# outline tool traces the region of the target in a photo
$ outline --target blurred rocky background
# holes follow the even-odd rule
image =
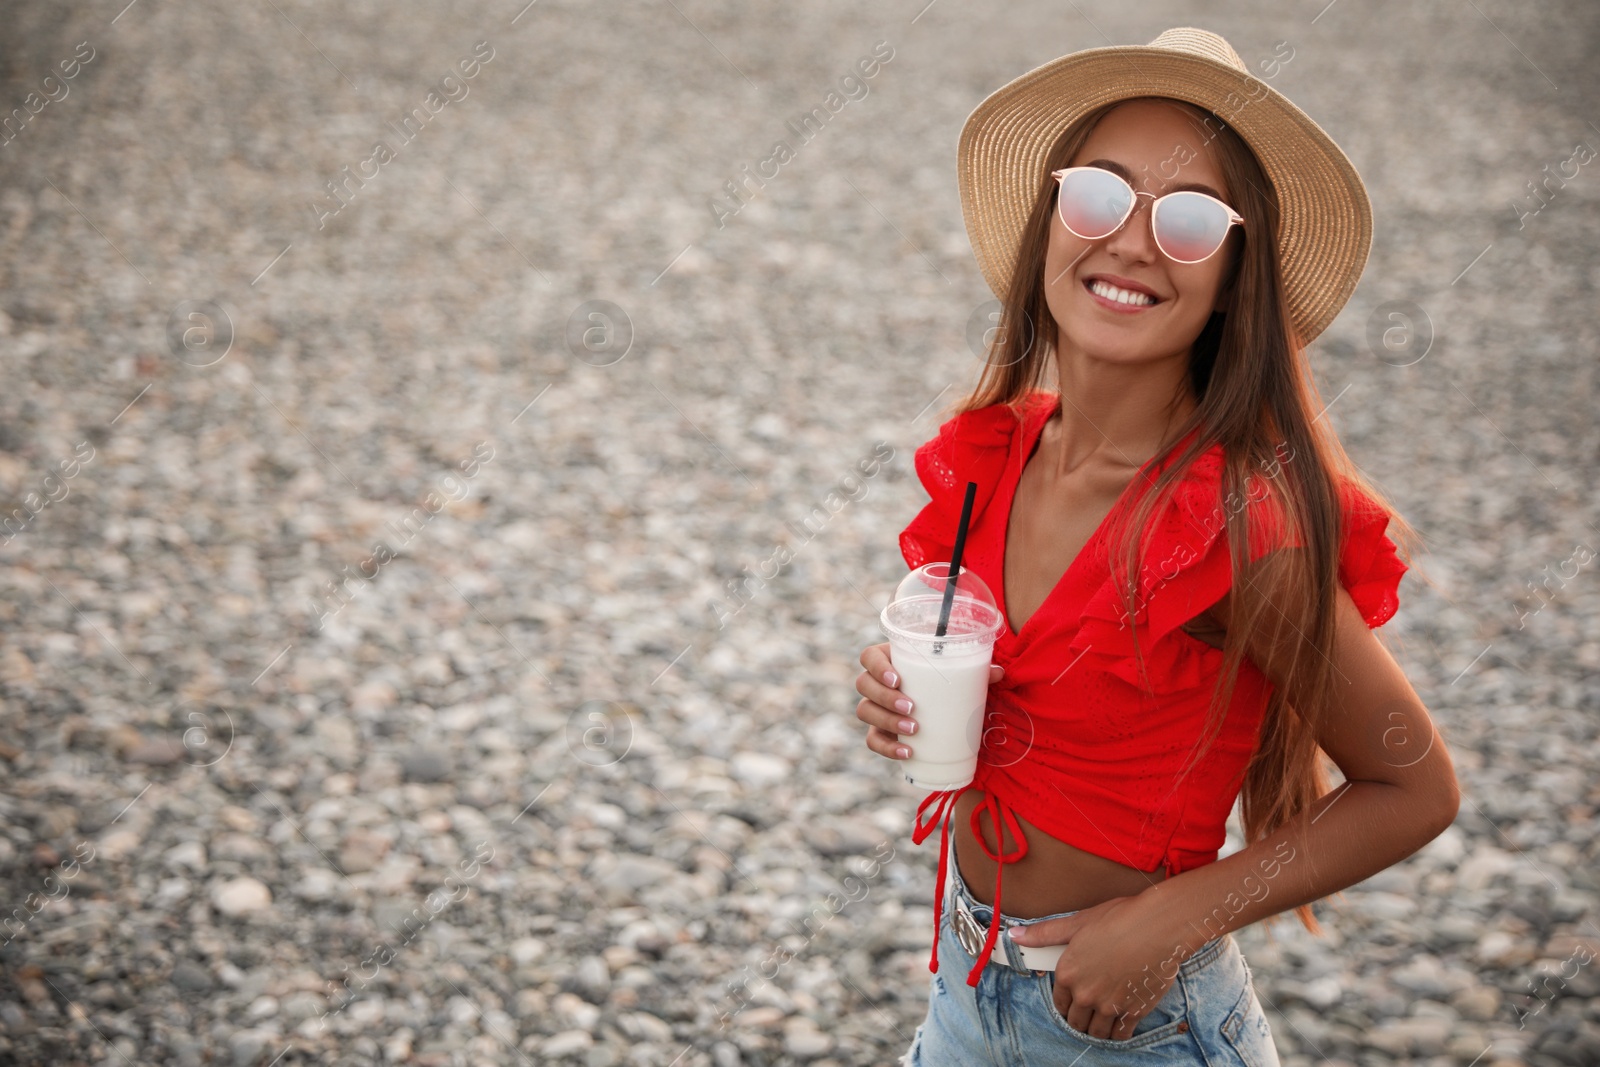
[[[1086,46],[1144,43],[1173,24],[1212,28],[1337,139],[1371,185],[1377,238],[1359,290],[1312,354],[1328,412],[1355,458],[1426,538],[1386,636],[1449,740],[1465,792],[1458,823],[1420,854],[1318,907],[1329,935],[1311,939],[1292,917],[1239,933],[1286,1065],[1600,1063],[1597,890],[1600,531],[1596,529],[1597,35],[1593,4],[1170,3],[604,4],[565,0],[335,5],[13,0],[0,46],[5,121],[0,156],[0,503],[10,520],[0,553],[0,1064],[521,1064],[649,1065],[884,1064],[903,1054],[925,1013],[935,849],[908,838],[918,795],[863,744],[852,680],[902,562],[894,538],[925,500],[910,456],[980,369],[970,340],[990,301],[963,230],[953,161],[962,121],[991,90],[1048,59]]]

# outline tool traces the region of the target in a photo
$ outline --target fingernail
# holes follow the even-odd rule
[[[914,733],[916,729],[916,725],[915,721],[907,719],[899,722],[899,733],[908,735]]]
[[[887,685],[891,687],[896,687],[898,684],[898,675],[892,670],[886,672],[884,678]]]
[[[895,752],[897,757],[903,759],[908,758],[910,754],[909,749],[905,746],[897,746]]]
[[[903,713],[908,714],[913,710],[913,705],[911,700],[907,698],[898,698],[895,703],[895,709]]]

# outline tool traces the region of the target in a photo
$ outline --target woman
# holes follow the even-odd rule
[[[995,649],[980,765],[972,784],[924,799],[914,841],[942,828],[929,1012],[904,1061],[911,1064],[1278,1063],[1271,1033],[1231,931],[1293,908],[1311,933],[1319,932],[1310,904],[1409,856],[1451,824],[1459,802],[1453,768],[1426,710],[1373,629],[1394,615],[1403,563],[1385,529],[1415,538],[1347,459],[1322,412],[1303,349],[1349,299],[1371,244],[1370,206],[1356,170],[1316,123],[1254,77],[1222,37],[1180,28],[1143,47],[1100,48],[1063,57],[1002,87],[969,116],[959,147],[963,208],[976,256],[1004,310],[979,388],[917,453],[916,467],[932,499],[899,539],[908,565],[949,559],[967,481],[979,485],[962,560],[994,590],[1005,620]],[[863,651],[859,711],[872,752],[903,760],[916,745],[916,711],[900,693],[886,643]],[[1227,817],[1238,798],[1248,845],[1219,861]],[[1336,762],[1347,781],[1331,792],[1322,754]],[[1053,368],[1060,395],[1036,388]]]

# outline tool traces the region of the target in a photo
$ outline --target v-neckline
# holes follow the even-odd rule
[[[1043,414],[1034,413],[1032,421],[1023,425],[1019,464],[1014,477],[1010,478],[999,535],[997,587],[994,592],[999,601],[1006,637],[1016,642],[1061,595],[1076,571],[1085,561],[1132,488],[1153,464],[1169,455],[1192,436],[1193,432],[1141,465],[1117,497],[1110,508],[1043,600],[1018,630],[1014,628],[1009,611],[1010,602],[1005,589],[1005,571],[1008,554],[1008,542],[1013,506],[1022,475],[1031,459],[1044,427],[1060,408],[1061,400],[1058,393]]]

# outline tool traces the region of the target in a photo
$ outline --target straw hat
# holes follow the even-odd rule
[[[1167,29],[1148,45],[1093,48],[1062,56],[1009,82],[986,98],[968,117],[958,141],[958,179],[964,219],[977,262],[994,294],[1004,300],[1024,227],[1045,172],[1046,155],[1063,130],[1086,113],[1108,103],[1143,96],[1164,96],[1189,102],[1210,111],[1248,143],[1275,189],[1282,214],[1278,248],[1285,294],[1293,325],[1306,343],[1324,330],[1353,293],[1369,253],[1372,236],[1371,206],[1364,186],[1351,161],[1316,123],[1281,94],[1251,74],[1236,52],[1221,36],[1195,27]]]

